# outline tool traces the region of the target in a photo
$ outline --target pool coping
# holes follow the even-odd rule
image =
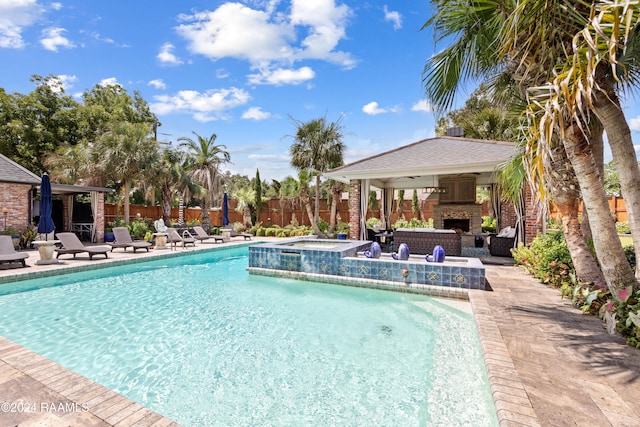
[[[431,296],[466,299],[470,302],[483,353],[486,370],[498,420],[500,426],[513,426],[517,425],[536,426],[540,425],[524,387],[516,370],[503,338],[484,295],[487,291],[424,285],[419,286]],[[88,403],[70,399],[59,392],[75,391],[70,396],[76,398],[78,383],[91,382],[83,390],[96,387],[105,390],[104,398],[95,414],[92,410],[66,416],[88,417],[87,413],[110,425],[126,426],[136,424],[141,420],[155,419],[154,414],[158,417],[153,425],[178,426],[175,422],[152,411],[107,388],[53,362],[40,355],[5,338],[0,335],[0,382],[7,374],[11,377],[25,376],[31,378],[44,388],[62,396],[77,404]],[[50,271],[44,270],[30,274],[6,275],[0,278],[0,284],[23,280],[120,266],[193,254],[193,251],[174,251],[153,256],[141,257],[130,252],[132,258],[115,260],[111,259],[104,262],[65,267]],[[349,286],[365,286],[367,281],[369,287],[393,291],[410,292],[418,289],[398,283],[375,280],[367,280],[319,274],[313,274],[315,281],[335,284],[338,280]],[[214,247],[198,247],[196,252],[225,250],[231,247],[242,247],[263,242],[253,241],[229,245],[221,245]],[[58,374],[48,380],[46,375],[38,378],[38,374],[46,366],[53,368]],[[60,425],[69,425],[69,418],[60,419]],[[28,366],[29,361],[37,361],[33,364]]]

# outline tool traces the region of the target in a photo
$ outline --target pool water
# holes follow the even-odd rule
[[[0,296],[0,334],[41,354],[186,426],[239,425],[498,425],[472,315],[431,297],[248,275],[247,271],[247,248],[226,250],[143,264],[0,286],[6,295]]]

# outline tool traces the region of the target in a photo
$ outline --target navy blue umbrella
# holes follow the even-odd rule
[[[223,196],[223,225],[225,226],[229,224],[228,211],[228,199],[226,191]]]
[[[47,235],[55,230],[55,225],[52,219],[52,194],[50,180],[48,174],[43,174],[40,187],[40,201],[39,205],[40,213],[39,221],[37,230],[39,233]],[[44,238],[48,240],[48,236]]]

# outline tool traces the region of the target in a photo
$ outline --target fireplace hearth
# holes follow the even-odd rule
[[[453,218],[451,219],[444,219],[443,224],[443,229],[451,229],[460,230],[463,232],[470,232],[470,219],[459,219]]]

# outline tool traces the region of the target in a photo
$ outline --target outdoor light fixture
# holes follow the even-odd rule
[[[3,207],[2,211],[4,218],[4,232],[6,232],[7,226],[7,218],[9,210],[10,209],[4,208]]]
[[[445,193],[447,192],[447,188],[445,187],[425,187],[423,191],[423,193],[439,193],[437,194]]]

